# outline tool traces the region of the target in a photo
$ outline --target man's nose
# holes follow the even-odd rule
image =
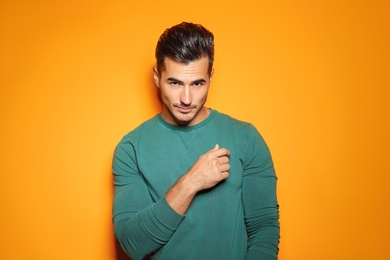
[[[192,103],[192,96],[191,91],[189,86],[185,86],[183,89],[183,90],[181,94],[180,100],[182,104],[189,105]]]

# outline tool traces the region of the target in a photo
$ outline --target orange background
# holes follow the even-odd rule
[[[280,260],[325,259],[390,259],[389,242],[389,219],[390,75],[390,2],[385,0],[371,1],[313,1],[309,0],[283,1],[189,1],[10,1],[0,1],[1,42],[0,95],[0,259],[89,259],[98,260],[117,259],[111,223],[112,179],[110,169],[113,150],[123,135],[160,111],[151,72],[156,41],[164,29],[184,20],[201,23],[214,32],[216,39],[215,74],[207,105],[242,120],[252,122],[264,136],[273,154],[279,181],[278,192],[281,216]]]

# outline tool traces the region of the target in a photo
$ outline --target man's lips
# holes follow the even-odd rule
[[[191,112],[193,108],[191,107],[182,107],[178,106],[177,109],[182,113],[187,113]]]

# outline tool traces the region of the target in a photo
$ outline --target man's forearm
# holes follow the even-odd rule
[[[179,225],[183,218],[183,217],[175,212],[169,205],[163,197],[162,199],[130,218],[123,219],[119,221],[115,221],[115,235],[127,253],[134,259],[141,259],[146,255],[153,252],[158,249],[168,241]]]
[[[192,186],[189,182],[188,177],[187,175],[183,175],[175,184],[175,185],[170,188],[166,194],[166,199],[167,203],[171,206],[171,208],[179,214],[184,215],[188,209],[191,203],[197,192]]]

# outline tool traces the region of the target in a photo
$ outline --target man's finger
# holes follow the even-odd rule
[[[229,157],[227,156],[223,156],[218,158],[220,164],[225,164],[229,162]]]
[[[216,150],[215,151],[217,157],[226,156],[230,156],[230,150],[229,150],[226,148],[218,148],[220,149]]]

